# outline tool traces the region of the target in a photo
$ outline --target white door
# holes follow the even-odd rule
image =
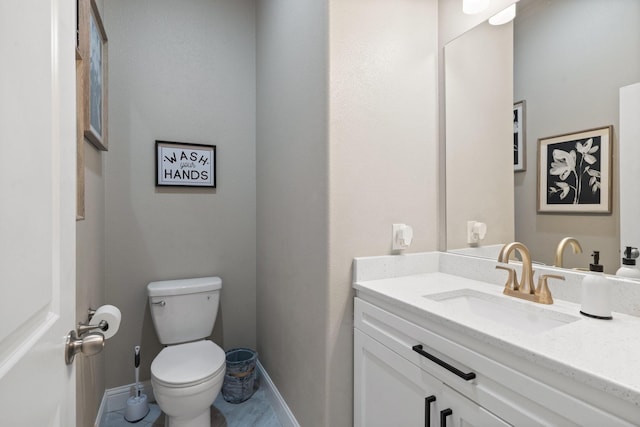
[[[23,427],[59,426],[70,427],[75,426],[75,372],[72,365],[66,366],[64,358],[65,335],[74,327],[75,306],[75,0],[0,0],[0,426]]]

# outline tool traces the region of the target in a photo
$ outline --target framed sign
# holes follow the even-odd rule
[[[611,196],[612,190],[611,173],[612,151],[612,125],[600,128],[538,139],[538,212],[569,213],[611,213]]]
[[[216,145],[195,144],[164,141],[156,141],[156,186],[171,186],[216,187]]]
[[[525,101],[521,101],[514,104],[513,111],[513,125],[514,141],[513,145],[514,155],[514,172],[526,171],[526,158],[525,135]]]

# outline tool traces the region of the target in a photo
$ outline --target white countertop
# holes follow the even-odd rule
[[[421,316],[525,359],[533,363],[630,402],[640,407],[640,317],[613,312],[613,320],[592,319],[579,314],[580,304],[557,300],[551,305],[543,305],[502,295],[502,286],[441,272],[422,273],[368,280],[359,280],[357,271],[354,286],[359,296],[365,299],[369,296]],[[577,317],[575,321],[540,332],[526,332],[505,324],[482,318],[465,310],[453,309],[440,302],[429,299],[423,296],[462,289],[470,289],[493,295],[499,298],[510,298],[523,305],[524,310],[552,310],[562,316],[570,315]]]

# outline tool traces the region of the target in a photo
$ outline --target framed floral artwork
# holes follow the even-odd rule
[[[612,188],[611,175],[613,126],[599,128],[538,139],[538,177],[537,200],[538,212],[545,213],[611,213],[611,200]]]
[[[514,156],[514,172],[526,171],[526,158],[525,135],[525,109],[526,105],[525,101],[521,101],[514,103],[513,110],[513,128],[514,140],[513,144]]]

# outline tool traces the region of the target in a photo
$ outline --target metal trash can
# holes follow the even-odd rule
[[[223,398],[230,403],[240,403],[245,401],[252,396],[258,387],[256,364],[258,355],[256,351],[246,348],[237,348],[226,351],[226,371],[222,389]]]

